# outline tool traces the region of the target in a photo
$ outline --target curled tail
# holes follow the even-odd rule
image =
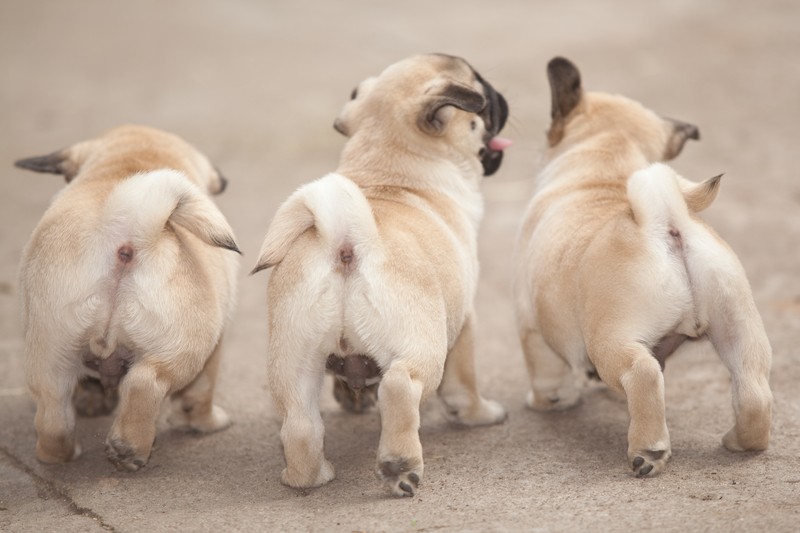
[[[669,166],[661,163],[657,163],[634,173],[629,179],[627,185],[627,194],[636,222],[641,227],[653,227],[664,228],[682,225],[682,222],[690,218],[690,213],[700,212],[708,207],[716,197],[722,174],[700,183],[696,183],[681,177]]]
[[[274,266],[282,261],[297,238],[312,227],[316,229],[324,246],[329,247],[332,257],[347,268],[352,268],[358,256],[377,245],[377,227],[368,201],[358,186],[346,177],[336,174],[330,174],[300,188],[291,195],[279,209],[269,227],[255,267],[251,274]]]
[[[135,175],[120,183],[111,193],[106,204],[106,225],[113,240],[127,235],[134,251],[154,244],[168,221],[189,231],[204,242],[212,246],[224,248],[241,253],[235,242],[232,229],[212,200],[179,171],[164,169]]]
[[[89,336],[89,350],[97,357],[104,359],[117,350],[114,328],[114,314],[118,288],[125,273],[136,266],[137,260],[142,251],[154,249],[159,241],[168,222],[187,230],[207,244],[241,253],[236,245],[232,229],[222,214],[210,198],[178,171],[163,169],[134,175],[117,185],[107,199],[101,219],[102,229],[99,236],[100,241],[95,248],[108,255],[112,266],[107,276],[101,280],[98,289],[103,296],[99,304],[98,328]]]

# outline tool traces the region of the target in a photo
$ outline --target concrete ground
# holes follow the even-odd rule
[[[0,263],[0,531],[633,531],[797,531],[800,520],[800,181],[797,169],[800,108],[800,4],[791,0],[733,1],[464,1],[347,2],[178,0],[169,2],[1,1],[0,6]],[[402,500],[388,498],[372,473],[381,423],[376,412],[357,417],[340,412],[327,391],[323,403],[327,454],[339,471],[335,482],[302,493],[279,484],[283,463],[278,420],[266,390],[266,275],[247,277],[273,212],[294,188],[335,168],[343,141],[331,124],[356,83],[402,57],[429,50],[463,55],[508,98],[513,114],[505,134],[516,140],[498,174],[485,181],[486,214],[480,237],[481,279],[476,302],[479,319],[477,363],[483,392],[508,407],[509,421],[496,427],[466,430],[447,425],[435,400],[424,406],[421,434],[427,469],[418,497]],[[774,349],[772,381],[775,403],[772,446],[764,453],[732,454],[719,441],[732,422],[729,375],[708,345],[684,349],[671,359],[666,370],[667,415],[674,455],[664,475],[651,479],[633,479],[624,463],[628,417],[624,404],[599,387],[588,391],[581,407],[549,416],[528,411],[523,402],[529,387],[513,324],[509,261],[518,220],[530,195],[549,115],[549,92],[543,68],[553,55],[566,55],[580,66],[586,87],[630,95],[665,115],[699,124],[703,141],[688,145],[674,166],[685,176],[700,180],[725,171],[721,194],[705,216],[740,255]],[[230,326],[217,398],[236,422],[229,430],[202,438],[171,431],[160,434],[148,467],[135,474],[117,472],[105,458],[103,444],[110,417],[78,422],[85,455],[73,463],[47,467],[34,460],[33,405],[25,389],[16,275],[21,249],[63,180],[12,168],[14,159],[47,153],[125,122],[149,124],[180,134],[209,155],[232,181],[219,201],[244,251],[237,312]]]

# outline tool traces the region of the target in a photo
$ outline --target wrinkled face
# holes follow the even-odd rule
[[[226,188],[227,181],[203,154],[177,136],[156,129],[140,126],[121,126],[110,131],[98,138],[78,143],[70,147],[47,155],[23,159],[16,162],[16,166],[30,170],[63,175],[69,183],[86,168],[93,165],[109,168],[113,166],[114,170],[123,177],[136,173],[167,168],[183,171],[193,183],[210,194],[219,194]]]
[[[477,158],[481,163],[484,175],[492,175],[499,167],[502,160],[502,151],[510,142],[496,137],[507,121],[509,110],[506,100],[463,59],[438,53],[410,58],[391,65],[378,76],[365,80],[353,90],[350,101],[344,107],[334,124],[337,131],[351,138],[362,133],[382,142],[396,140],[416,150],[432,152],[441,157],[447,157],[454,152],[465,158]]]

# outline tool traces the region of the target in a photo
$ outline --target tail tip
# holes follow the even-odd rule
[[[237,253],[242,256],[243,254],[236,243],[231,236],[225,236],[223,237],[215,237],[211,240],[215,246],[229,250]]]
[[[250,271],[249,275],[254,275],[264,270],[268,269],[268,268],[273,265],[263,263],[259,263]]]

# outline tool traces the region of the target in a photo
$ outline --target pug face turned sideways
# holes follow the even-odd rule
[[[768,381],[772,352],[742,266],[730,248],[697,214],[711,204],[719,188],[719,176],[699,184],[685,179],[661,162],[677,156],[687,139],[699,139],[697,127],[665,119],[625,97],[583,91],[578,70],[570,61],[557,57],[547,65],[552,94],[552,119],[543,167],[537,179],[537,187],[521,225],[515,255],[515,295],[519,332],[532,386],[528,404],[535,410],[565,409],[577,403],[581,395],[572,377],[575,370],[592,367],[608,386],[626,397],[630,420],[627,455],[629,465],[638,477],[661,473],[672,453],[666,424],[663,368],[665,359],[685,341],[707,337],[731,375],[735,424],[721,440],[728,450],[764,450],[769,444],[772,398]]]
[[[473,358],[475,317],[473,302],[478,279],[477,232],[483,209],[479,187],[483,176],[496,172],[509,141],[498,136],[509,114],[505,99],[462,58],[433,54],[412,57],[387,67],[379,76],[361,82],[335,122],[335,128],[348,137],[337,171],[300,188],[280,207],[269,228],[254,272],[274,266],[268,285],[269,333],[269,379],[271,391],[283,421],[281,433],[286,462],[281,481],[293,487],[318,487],[334,478],[334,469],[323,452],[324,429],[318,406],[325,368],[337,374],[337,398],[347,410],[361,411],[365,394],[376,392],[382,427],[377,457],[377,474],[395,496],[413,496],[423,475],[423,457],[419,435],[420,403],[436,391],[451,421],[468,426],[502,423],[507,413],[498,403],[483,398],[478,392]]]
[[[222,429],[231,423],[223,410],[212,403],[224,326],[233,308],[238,249],[230,226],[208,195],[222,192],[226,183],[205,157],[175,135],[140,126],[123,126],[100,137],[48,155],[17,161],[19,168],[65,175],[68,183],[45,213],[24,250],[20,270],[20,291],[25,343],[27,380],[36,404],[36,457],[45,463],[74,460],[82,451],[75,433],[76,401],[81,414],[107,414],[120,401],[106,444],[107,457],[119,468],[135,471],[147,463],[156,433],[156,421],[165,398],[173,400],[172,424],[205,433]]]

